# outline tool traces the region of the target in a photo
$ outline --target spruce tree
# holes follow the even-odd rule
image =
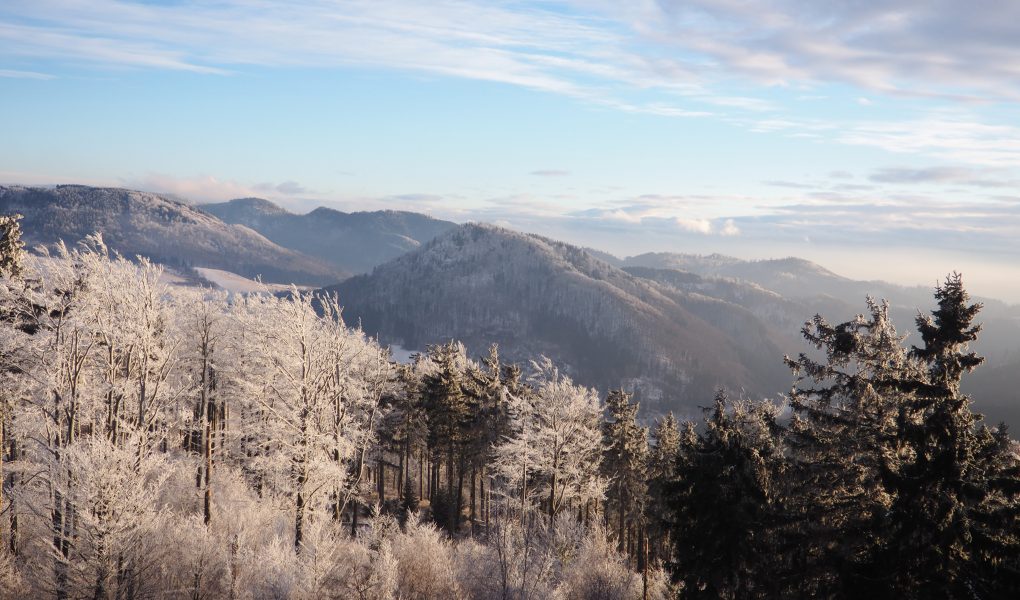
[[[464,390],[464,377],[458,359],[463,358],[460,345],[452,343],[430,347],[428,352],[436,364],[436,371],[424,377],[422,393],[429,429],[429,446],[435,451],[445,451],[446,469],[445,509],[449,512],[445,521],[454,533],[459,525],[459,513],[462,502],[455,484],[454,474],[457,470],[456,462],[462,442],[465,425],[469,415],[469,406]],[[434,475],[434,487],[438,487],[438,476]]]
[[[647,470],[648,488],[646,512],[648,516],[647,523],[651,556],[653,560],[666,558],[669,540],[668,529],[662,526],[663,520],[661,516],[667,514],[669,509],[666,500],[666,491],[669,480],[673,475],[680,446],[680,431],[678,423],[672,412],[657,420],[651,434],[653,446],[648,453]]]
[[[604,448],[603,473],[609,481],[607,515],[615,513],[618,548],[622,551],[630,549],[636,550],[636,544],[628,544],[633,528],[642,526],[647,489],[646,472],[648,450],[647,439],[647,429],[637,425],[637,414],[640,406],[630,402],[630,395],[621,390],[609,391],[606,401],[606,417],[603,423],[603,442]]]
[[[782,511],[777,492],[779,482],[785,475],[780,429],[776,421],[778,409],[769,403],[730,402],[721,391],[707,415],[702,433],[696,432],[689,422],[681,435],[676,471],[666,490],[669,509],[667,518],[673,547],[671,564],[674,577],[683,586],[685,598],[779,598],[773,571],[775,555],[774,532]]]
[[[884,478],[896,456],[897,423],[907,378],[916,371],[888,315],[888,305],[868,299],[868,314],[834,326],[818,315],[801,330],[806,340],[826,356],[823,363],[803,353],[795,360],[787,358],[787,363],[798,377],[788,399],[794,416],[787,427],[791,471],[786,494],[789,523],[784,527],[782,554],[790,558],[788,564],[776,574],[791,586],[819,597],[857,595],[874,580],[870,565],[881,544],[881,522],[892,503]]]
[[[1010,454],[1004,425],[993,431],[979,425],[980,416],[972,411],[969,398],[960,391],[962,378],[985,360],[968,348],[977,338],[981,326],[973,323],[982,306],[971,302],[959,274],[953,274],[934,291],[938,306],[930,316],[919,315],[916,322],[924,345],[913,347],[910,354],[921,366],[919,377],[909,381],[914,389],[900,411],[898,459],[888,478],[893,498],[886,526],[887,535],[876,569],[891,597],[918,598],[1003,597],[1020,592],[1016,560],[1020,546],[1017,511],[1020,507],[1020,485],[1016,455]]]
[[[791,558],[777,572],[787,587],[818,597],[929,598],[1009,597],[1020,592],[1017,564],[1020,499],[1020,469],[1004,426],[988,429],[970,407],[970,399],[960,391],[963,376],[984,361],[968,348],[981,330],[974,322],[981,306],[970,302],[959,275],[953,275],[935,290],[938,306],[930,316],[919,315],[917,322],[923,344],[907,351],[888,319],[888,306],[869,301],[870,314],[833,327],[818,316],[803,329],[807,340],[826,355],[823,363],[803,355],[787,362],[800,377],[789,398],[794,413],[787,435],[792,470],[784,500],[791,521],[783,527],[783,553]]]

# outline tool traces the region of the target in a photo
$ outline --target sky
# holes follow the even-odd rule
[[[248,0],[0,0],[0,183],[111,185],[167,193],[195,203],[249,196],[265,197],[298,212],[323,205],[345,210],[410,209],[459,222],[484,220],[628,256],[648,251],[719,252],[745,258],[804,257],[850,277],[930,285],[957,269],[973,292],[1020,303],[1020,2],[897,0],[880,2],[805,0],[572,1]]]

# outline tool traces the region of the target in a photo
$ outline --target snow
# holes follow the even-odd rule
[[[224,290],[233,293],[272,293],[289,290],[291,286],[282,284],[265,283],[246,278],[240,275],[224,270],[202,267],[195,268],[204,279]]]

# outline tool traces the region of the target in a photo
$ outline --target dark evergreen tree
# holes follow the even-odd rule
[[[979,425],[980,416],[971,411],[970,399],[960,391],[962,377],[984,361],[968,348],[976,340],[981,327],[973,322],[982,306],[971,302],[959,274],[953,274],[934,293],[939,306],[929,316],[919,315],[916,322],[924,345],[913,347],[910,354],[922,366],[920,378],[908,381],[914,389],[900,411],[897,456],[887,480],[893,499],[885,526],[885,543],[874,565],[888,597],[909,598],[1017,597],[1020,593],[1017,557],[1020,553],[1020,520],[1020,481],[1016,456],[1009,452],[1005,427],[992,431]]]
[[[917,372],[888,316],[888,305],[868,299],[869,314],[834,326],[818,315],[803,327],[803,335],[810,344],[825,354],[824,363],[802,353],[796,360],[787,358],[787,363],[798,377],[789,399],[793,414],[786,436],[790,447],[790,474],[785,500],[789,522],[784,530],[782,553],[790,562],[775,575],[793,588],[818,597],[852,596],[871,586],[873,575],[869,566],[881,543],[881,524],[892,502],[884,478],[896,456],[897,426],[907,379]]]
[[[466,427],[470,415],[468,399],[464,391],[464,374],[460,365],[464,360],[461,345],[452,343],[429,347],[429,354],[436,366],[435,372],[424,376],[422,384],[422,397],[429,430],[428,436],[430,449],[435,453],[445,453],[446,481],[444,508],[450,511],[444,520],[452,533],[459,528],[463,471],[457,467]],[[439,469],[437,460],[433,470],[433,515],[437,515],[437,501],[436,492],[439,487]]]
[[[639,405],[630,402],[630,395],[620,390],[609,391],[606,401],[606,417],[602,425],[603,433],[604,455],[602,465],[603,472],[609,481],[606,516],[615,515],[618,548],[622,551],[636,552],[637,546],[633,537],[643,524],[645,503],[647,491],[647,481],[648,431],[637,423]]]
[[[675,416],[671,412],[657,420],[651,434],[653,445],[648,454],[647,476],[648,484],[647,505],[646,509],[649,540],[649,553],[652,560],[666,560],[668,556],[669,530],[662,526],[664,521],[661,516],[668,514],[669,508],[667,504],[665,492],[676,467],[676,461],[680,446],[680,430]]]
[[[937,310],[917,319],[923,345],[907,351],[889,321],[887,306],[868,301],[871,314],[833,327],[818,316],[803,329],[807,340],[826,354],[822,363],[803,355],[788,362],[800,377],[790,397],[794,415],[787,435],[792,463],[786,500],[790,521],[783,530],[784,552],[791,559],[777,573],[787,575],[787,587],[818,597],[935,598],[1011,598],[1020,592],[1017,564],[1020,472],[1003,425],[993,430],[983,426],[960,389],[962,377],[984,360],[968,349],[981,329],[973,323],[981,305],[971,304],[958,274],[936,289]]]
[[[399,516],[401,525],[406,524],[408,518],[412,513],[417,512],[419,505],[419,500],[416,488],[411,477],[405,477],[400,499],[399,512]]]
[[[683,587],[684,598],[780,598],[774,576],[775,540],[774,532],[782,511],[777,494],[779,481],[785,476],[781,432],[776,420],[778,409],[770,403],[729,402],[721,391],[707,415],[702,434],[696,432],[689,422],[681,435],[676,471],[666,491],[666,500],[670,509],[667,516],[671,535],[673,576]]]
[[[509,418],[506,399],[508,386],[519,386],[520,370],[516,370],[516,380],[506,378],[515,371],[501,363],[497,345],[490,346],[489,355],[482,360],[483,367],[469,370],[466,384],[469,408],[469,417],[465,422],[463,450],[465,457],[464,462],[469,465],[471,482],[470,489],[469,510],[472,528],[480,518],[484,521],[488,512],[486,492],[489,466],[494,459],[494,448],[509,432]]]

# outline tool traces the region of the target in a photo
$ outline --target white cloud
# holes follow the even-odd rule
[[[678,217],[674,217],[674,222],[676,226],[683,230],[695,233],[705,234],[706,235],[712,233],[712,224],[710,220],[706,219],[694,219]]]
[[[4,69],[0,69],[0,77],[20,79],[26,79],[47,80],[54,79],[53,75],[31,71]]]
[[[1020,167],[1020,128],[1014,125],[987,123],[968,113],[937,111],[915,119],[900,121],[865,122],[852,125],[836,137],[837,141],[852,145],[876,147],[896,153],[934,156],[958,163],[996,167]]]
[[[143,176],[124,178],[117,184],[123,187],[173,195],[186,200],[198,202],[220,201],[245,197],[267,196],[274,199],[279,199],[300,194],[307,195],[316,195],[293,180],[280,183],[267,182],[252,184],[219,178],[211,175],[199,175],[191,177],[182,177],[159,173],[150,173]]]
[[[568,96],[617,110],[686,118],[715,118],[760,132],[878,147],[891,151],[928,154],[974,164],[1000,164],[1016,162],[1017,128],[995,123],[935,116],[906,123],[813,121],[795,116],[796,106],[784,107],[761,86],[787,86],[813,93],[820,83],[835,82],[860,89],[859,104],[873,106],[875,93],[938,99],[951,104],[1020,99],[1020,3],[1001,3],[985,11],[954,0],[900,0],[882,3],[817,2],[812,0],[764,0],[753,5],[726,0],[616,2],[609,0],[493,3],[480,0],[438,0],[426,4],[412,0],[293,0],[145,3],[111,0],[37,0],[0,4],[0,54],[19,60],[39,59],[70,65],[180,70],[225,75],[249,66],[326,68],[362,66],[500,82]],[[42,72],[5,69],[0,76],[46,78]],[[825,94],[805,93],[796,98],[824,98]],[[933,139],[929,124],[942,134]]]

